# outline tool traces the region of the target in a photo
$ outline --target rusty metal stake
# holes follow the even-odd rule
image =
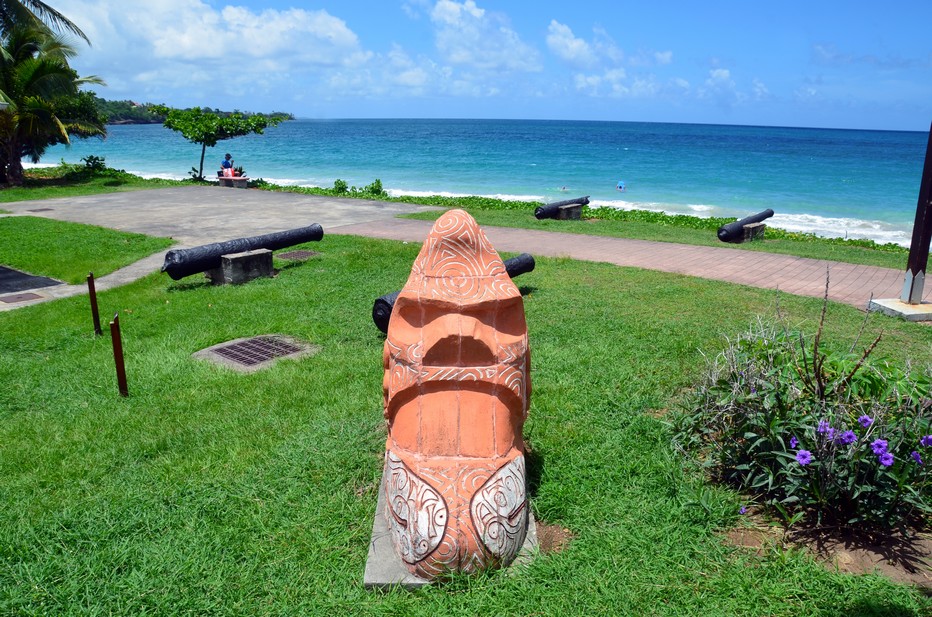
[[[117,378],[119,392],[121,396],[126,397],[129,395],[125,370],[123,353],[118,313],[116,313],[113,319],[110,323],[110,327]]]
[[[102,335],[102,330],[98,308],[94,278],[93,272],[89,272],[87,279],[87,283],[95,335],[100,336]]]

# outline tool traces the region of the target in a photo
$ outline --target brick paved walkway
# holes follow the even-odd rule
[[[825,290],[826,267],[830,273],[829,299],[865,310],[870,298],[898,298],[902,290],[904,271],[871,266],[857,265],[722,247],[707,247],[546,231],[492,227],[482,227],[497,250],[507,252],[525,252],[541,256],[564,256],[578,259],[675,273],[769,289],[777,289],[795,295],[822,297]],[[401,219],[347,225],[332,229],[330,233],[359,235],[379,238],[422,242],[431,227],[432,222]],[[924,300],[932,302],[932,290],[927,289]]]

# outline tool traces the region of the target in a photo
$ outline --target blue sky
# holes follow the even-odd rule
[[[879,2],[821,0],[772,2],[600,1],[362,0],[148,0],[143,4],[118,0],[53,0],[48,2],[82,27],[93,43],[72,63],[81,75],[100,75],[109,86],[96,89],[104,98],[253,111],[285,110],[306,118],[357,118],[418,117],[575,119],[927,130],[932,120],[932,1],[922,0]]]

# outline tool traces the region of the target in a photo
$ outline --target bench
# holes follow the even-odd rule
[[[219,186],[238,188],[247,188],[247,183],[249,182],[249,178],[244,176],[228,177],[219,176],[218,179]]]

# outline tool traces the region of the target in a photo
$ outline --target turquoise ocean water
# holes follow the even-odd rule
[[[268,130],[264,135],[235,138],[207,151],[204,171],[210,176],[227,150],[250,176],[276,183],[331,187],[337,177],[360,187],[378,178],[392,194],[480,195],[546,201],[589,195],[594,205],[647,209],[702,216],[743,216],[771,207],[777,214],[768,222],[784,229],[908,244],[914,219],[927,138],[924,132],[902,132],[617,122],[485,120],[296,120]],[[51,147],[41,163],[74,162],[90,154],[105,157],[107,165],[148,177],[184,178],[199,159],[201,148],[159,125],[110,126],[107,139],[78,140],[71,146]],[[627,192],[616,191],[617,181],[625,180]]]

